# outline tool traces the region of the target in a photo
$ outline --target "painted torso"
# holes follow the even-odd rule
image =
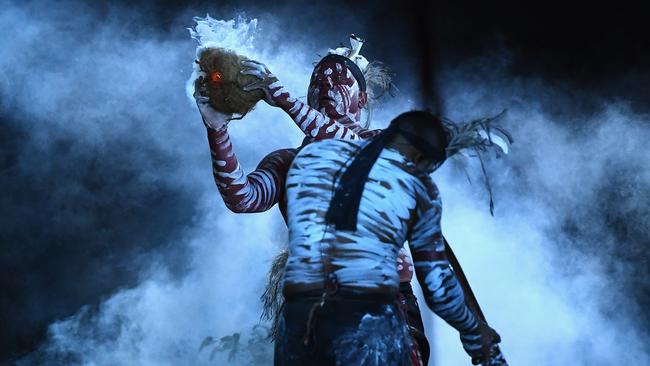
[[[418,203],[427,197],[426,189],[413,164],[396,150],[385,149],[370,172],[362,197],[359,211],[357,231],[335,231],[325,225],[325,217],[335,186],[335,180],[350,162],[356,151],[367,142],[360,141],[326,140],[308,145],[296,156],[287,176],[288,220],[290,240],[289,249],[290,254],[285,273],[285,292],[301,291],[322,288],[325,273],[331,271],[336,274],[339,285],[370,292],[398,292],[400,278],[395,268],[398,252],[408,238],[409,230],[413,222]]]

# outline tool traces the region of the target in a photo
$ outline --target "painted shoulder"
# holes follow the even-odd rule
[[[314,141],[303,147],[298,154],[298,158],[309,155],[326,155],[329,153],[335,153],[339,154],[344,153],[349,153],[357,150],[367,142],[365,141],[353,140],[326,139],[324,140]]]

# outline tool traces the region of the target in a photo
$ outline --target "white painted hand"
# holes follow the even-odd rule
[[[239,72],[244,75],[249,75],[254,76],[259,79],[259,80],[247,85],[242,88],[246,91],[260,90],[264,93],[265,97],[264,98],[265,102],[272,106],[276,106],[276,103],[274,99],[274,92],[282,88],[276,76],[271,73],[265,65],[259,62],[251,60],[245,60],[240,63],[246,68]]]
[[[206,92],[205,86],[203,86],[202,77],[199,77],[195,83],[195,90],[193,95],[195,99],[204,124],[208,128],[215,130],[219,130],[227,127],[228,122],[232,118],[232,114],[221,113],[213,108],[209,103],[209,98],[205,96]]]

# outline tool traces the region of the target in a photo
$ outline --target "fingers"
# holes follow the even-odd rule
[[[482,331],[483,335],[483,347],[481,348],[480,355],[476,355],[476,360],[480,363],[484,363],[489,361],[493,357],[495,349],[498,349],[497,344],[501,342],[500,336],[495,330],[485,323],[481,322]]]
[[[487,354],[484,352],[483,351],[480,355],[476,355],[472,356],[472,361],[471,361],[473,365],[479,365],[484,363],[488,361],[489,359],[489,354]]]
[[[204,77],[200,76],[195,80],[194,85],[194,91],[193,95],[197,102],[199,101],[199,98],[205,97],[206,99],[205,95],[207,94],[207,88],[203,82],[203,78]]]
[[[241,60],[241,65],[249,68],[259,70],[260,72],[264,72],[266,70],[266,66],[264,64],[257,61],[251,60],[243,60],[242,62]]]
[[[264,64],[258,61],[250,59],[246,59],[248,60],[244,60],[243,59],[242,64],[246,63],[260,65],[264,65]]]
[[[193,95],[196,100],[200,95],[199,89],[200,87],[200,82],[198,78],[194,83],[194,91]]]
[[[259,71],[255,69],[245,69],[240,71],[240,74],[245,75],[251,75],[261,79],[264,79],[264,73]]]
[[[264,85],[263,82],[259,81],[247,85],[242,88],[245,91],[249,91],[261,89],[264,89]]]
[[[195,89],[193,96],[195,99],[197,103],[204,103],[208,101],[209,99],[209,97],[204,94],[206,93],[199,90],[200,89]]]
[[[246,69],[240,71],[240,74],[247,75],[251,75],[263,79],[267,77],[271,77],[273,76],[266,66],[259,62],[252,60],[243,60],[240,64],[246,68]]]
[[[500,343],[501,339],[499,334],[485,322],[481,322],[480,325],[481,326],[483,335],[487,341],[487,342],[491,344]]]
[[[478,328],[471,333],[473,334],[461,335],[461,340],[465,349],[470,356],[474,365],[483,364],[489,360],[491,356],[491,349],[495,346],[498,341],[498,334],[483,321],[478,321]]]

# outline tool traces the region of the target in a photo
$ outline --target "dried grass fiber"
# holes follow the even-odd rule
[[[246,91],[242,90],[244,86],[260,80],[252,75],[241,75],[240,71],[244,68],[240,62],[248,59],[229,50],[222,48],[205,48],[200,52],[198,62],[200,68],[206,75],[202,82],[206,88],[211,106],[222,113],[243,115],[249,112],[263,97],[263,92],[260,90]]]

